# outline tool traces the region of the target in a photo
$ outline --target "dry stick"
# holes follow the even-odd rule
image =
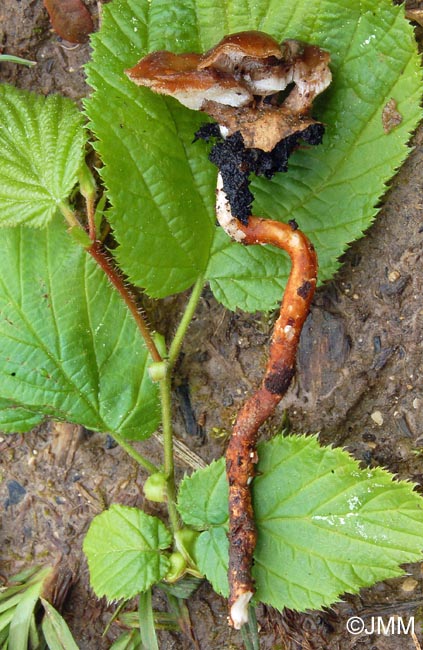
[[[223,220],[225,229],[231,231],[231,236],[246,245],[259,244],[270,244],[287,251],[293,263],[284,294],[279,316],[275,324],[271,342],[267,367],[261,386],[245,403],[237,417],[226,453],[226,468],[229,487],[229,548],[230,622],[237,630],[248,621],[248,604],[255,590],[251,572],[257,535],[254,520],[251,492],[251,484],[255,474],[255,465],[258,461],[256,446],[259,428],[272,413],[287,390],[295,371],[296,354],[301,331],[309,310],[317,279],[317,258],[312,244],[293,222],[288,224],[250,216],[247,227],[233,219],[219,178],[218,190],[217,216]]]

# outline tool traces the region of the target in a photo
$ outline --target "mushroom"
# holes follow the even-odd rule
[[[247,87],[236,81],[231,75],[212,69],[199,69],[200,55],[191,53],[185,54],[176,54],[166,51],[157,51],[146,56],[142,59],[132,68],[124,70],[128,77],[138,85],[148,87],[157,93],[172,96],[185,106],[194,110],[202,110],[203,104],[207,101],[212,101],[222,105],[234,107],[241,107],[251,102],[253,98]]]
[[[309,45],[299,41],[287,40],[284,44],[291,50],[292,56],[292,80],[295,86],[284,102],[284,107],[291,111],[302,113],[309,111],[313,101],[317,95],[324,91],[331,84],[332,76],[329,67],[330,57],[329,53],[314,45]]]
[[[229,487],[229,623],[239,630],[248,620],[248,606],[255,590],[251,572],[256,541],[252,496],[250,486],[254,478],[257,460],[256,445],[259,428],[272,413],[287,390],[295,372],[295,359],[301,331],[309,309],[317,279],[317,258],[312,244],[292,220],[289,224],[251,216],[252,195],[249,189],[249,176],[251,172],[271,178],[276,171],[287,171],[288,158],[300,139],[313,145],[321,142],[325,127],[310,116],[312,100],[330,84],[329,54],[316,46],[289,39],[280,44],[263,32],[252,31],[228,35],[204,55],[192,54],[175,55],[168,52],[158,52],[148,55],[126,74],[138,84],[148,86],[157,92],[174,96],[187,106],[205,112],[216,120],[219,126],[207,124],[196,133],[197,138],[218,138],[208,157],[219,167],[216,197],[216,215],[220,224],[232,239],[245,245],[274,245],[288,252],[293,262],[279,316],[273,332],[266,372],[260,387],[247,401],[238,414],[226,453],[226,468]],[[277,93],[286,89],[291,90],[285,98],[279,98]]]
[[[260,31],[245,31],[225,36],[219,43],[204,54],[199,63],[199,69],[207,69],[214,68],[233,75],[237,79],[243,81],[255,95],[265,96],[273,94],[284,89],[292,80],[292,75],[289,74],[292,64],[286,65],[285,62],[290,50],[281,45],[272,37]]]
[[[226,36],[214,47],[204,54],[199,64],[199,69],[215,69],[233,75],[235,79],[243,81],[253,94],[265,95],[274,93],[273,84],[267,80],[272,76],[272,72],[283,58],[283,51],[275,39],[261,31],[245,31]]]
[[[203,55],[191,53],[185,54],[176,54],[166,51],[159,51],[147,55],[134,67],[125,71],[129,78],[139,85],[150,87],[155,92],[172,96],[189,108],[206,112],[218,122],[222,136],[226,138],[239,131],[247,148],[257,148],[270,153],[282,139],[306,129],[316,123],[309,115],[313,99],[330,84],[329,54],[318,47],[290,39],[279,45],[274,38],[260,31],[244,31],[225,36],[218,44]],[[280,104],[277,95],[291,84],[295,86]],[[268,95],[273,96],[270,100],[263,101]]]

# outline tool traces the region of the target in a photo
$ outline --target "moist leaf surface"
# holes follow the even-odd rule
[[[206,159],[210,146],[203,142],[192,143],[194,133],[207,117],[130,82],[123,72],[148,52],[164,48],[175,52],[206,51],[227,33],[259,28],[278,39],[295,38],[318,44],[331,52],[333,83],[316,104],[314,115],[327,126],[323,145],[298,151],[291,157],[288,174],[277,174],[272,180],[254,179],[255,214],[286,221],[294,218],[317,246],[321,281],[330,277],[338,266],[338,259],[348,243],[362,236],[377,212],[375,207],[389,179],[408,154],[407,142],[420,117],[421,76],[419,59],[411,25],[404,19],[403,9],[386,0],[376,3],[366,0],[354,3],[343,0],[259,0],[253,3],[238,0],[228,3],[218,0],[150,0],[130,1],[116,0],[105,7],[102,30],[93,37],[94,55],[88,67],[88,80],[95,91],[85,105],[105,164],[102,174],[110,192],[113,208],[109,216],[119,244],[117,258],[133,283],[144,287],[151,296],[161,297],[187,288],[204,272],[218,300],[232,309],[239,307],[249,311],[272,308],[278,303],[289,269],[289,261],[281,251],[270,251],[258,246],[245,249],[229,239],[214,226],[214,193],[217,169]],[[400,125],[386,135],[382,125],[382,109],[392,97],[403,119]]]
[[[286,607],[298,610],[316,609],[333,604],[343,592],[357,592],[360,588],[403,573],[399,564],[421,560],[423,525],[423,501],[410,483],[396,481],[392,475],[379,468],[361,470],[357,462],[343,450],[319,446],[316,437],[290,436],[276,436],[273,440],[259,445],[258,474],[253,483],[253,500],[258,536],[253,573],[257,586],[256,600],[270,604],[279,609]],[[216,591],[228,595],[227,571],[228,551],[225,543],[228,513],[228,493],[224,475],[224,458],[184,479],[179,494],[179,510],[185,522],[203,530],[197,541],[196,554],[200,570],[204,572]]]
[[[14,432],[28,430],[46,416],[78,423],[94,430],[116,432],[130,438],[142,438],[151,434],[157,426],[159,419],[157,388],[149,378],[147,368],[149,357],[137,328],[120,297],[87,253],[70,238],[62,220],[56,217],[44,230],[35,230],[24,227],[4,228],[0,233],[0,420],[2,430]]]
[[[171,534],[158,518],[151,516],[136,508],[118,505],[112,505],[110,509],[94,518],[85,538],[83,548],[88,560],[91,584],[98,597],[106,596],[110,600],[126,599],[131,598],[144,591],[163,578],[169,567],[169,561],[161,551],[170,546],[172,539]]]
[[[77,173],[83,159],[86,136],[84,131],[82,115],[70,100],[56,95],[43,97],[4,84],[0,84],[0,142],[1,154],[0,177],[0,226],[15,226],[21,224],[36,227],[43,227],[52,219],[60,203],[67,200],[77,180]]]

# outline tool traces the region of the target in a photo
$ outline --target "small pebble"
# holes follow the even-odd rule
[[[418,581],[416,580],[412,577],[407,577],[403,582],[401,587],[403,591],[408,593],[414,591],[418,585]]]
[[[397,281],[401,276],[400,273],[396,270],[389,272],[388,278],[389,282],[393,283]]]
[[[26,494],[26,490],[18,481],[14,480],[9,480],[6,484],[8,490],[9,496],[5,503],[6,510],[9,506],[19,504],[22,500]]]
[[[383,422],[384,422],[383,417],[381,412],[377,410],[378,411],[374,411],[371,415],[371,419],[379,426],[382,426]]]

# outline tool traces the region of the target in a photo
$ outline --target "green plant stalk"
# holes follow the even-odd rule
[[[174,367],[180,352],[183,341],[199,301],[204,284],[204,279],[202,276],[197,279],[192,291],[183,315],[169,349],[169,354],[164,378],[159,382],[160,386],[162,417],[163,434],[164,456],[164,468],[167,484],[167,495],[169,518],[171,527],[174,533],[181,527],[178,513],[176,507],[176,491],[174,463],[171,385],[171,378]]]
[[[139,624],[140,634],[143,646],[144,647],[150,650],[159,650],[155,627],[154,614],[152,606],[152,593],[151,588],[140,594],[138,611],[139,615]]]
[[[36,62],[12,55],[2,54],[0,54],[0,63],[3,62],[8,62],[20,64],[28,67],[32,67],[36,65]]]
[[[248,624],[251,641],[253,646],[253,650],[260,650],[260,646],[258,628],[255,606],[250,604],[249,609],[249,620]]]
[[[93,243],[97,238],[95,216],[95,212],[96,208],[95,204],[96,198],[97,188],[94,177],[85,161],[79,171],[79,175],[80,193],[84,196],[86,204],[86,210],[88,225],[88,233],[91,240]]]
[[[250,639],[250,637],[248,631],[248,625],[243,625],[240,629],[245,649],[246,650],[255,650],[253,644]]]
[[[200,276],[195,283],[183,315],[171,344],[164,378],[159,382],[160,386],[164,447],[164,468],[167,484],[167,499],[170,524],[173,532],[177,531],[181,526],[176,506],[176,490],[174,466],[172,414],[171,385],[171,375],[181,349],[183,341],[199,301],[204,284],[204,277]],[[92,245],[86,249],[96,262],[102,269],[122,297],[134,318],[152,358],[157,362],[163,361],[152,338],[147,325],[140,313],[132,296],[126,287],[122,279],[110,263],[98,241],[93,241]],[[153,473],[159,469],[140,454],[122,438],[117,434],[112,434],[113,438],[124,448],[126,452],[149,472]],[[75,214],[68,205],[63,203],[60,207],[63,215],[71,226],[82,227]],[[90,234],[93,235],[91,222],[93,218],[90,218]],[[92,211],[87,204],[88,212]]]
[[[66,201],[62,201],[58,206],[61,212],[68,224],[72,227],[76,227],[83,228],[76,215],[69,205]]]
[[[151,474],[158,472],[159,468],[152,463],[146,458],[141,454],[131,445],[119,434],[115,433],[110,433],[111,437],[125,450],[127,454],[135,460]]]
[[[166,478],[166,484],[167,504],[171,529],[175,533],[181,526],[176,506],[176,491],[174,465],[173,442],[173,431],[171,413],[172,415],[171,392],[171,376],[170,369],[167,367],[164,379],[159,382],[161,403],[164,452],[164,471]]]
[[[182,318],[179,324],[176,332],[169,349],[168,366],[171,373],[179,355],[185,335],[192,319],[195,311],[199,302],[204,285],[204,276],[201,275],[196,281],[193,288]]]

